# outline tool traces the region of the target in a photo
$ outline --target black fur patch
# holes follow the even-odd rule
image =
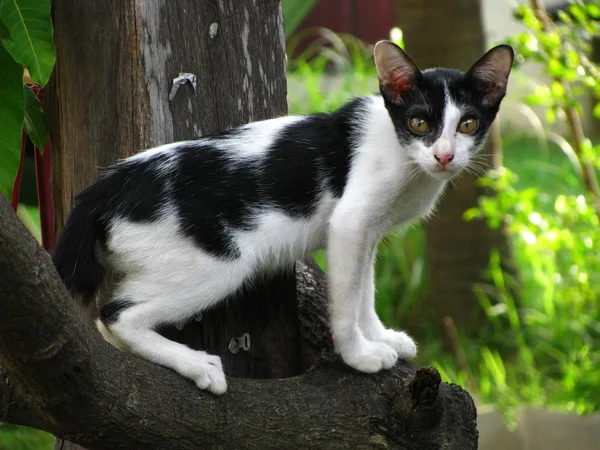
[[[135,305],[135,302],[124,298],[119,298],[114,300],[113,300],[103,306],[100,310],[100,320],[107,326],[112,324],[116,322],[123,311],[131,306]]]
[[[363,100],[356,100],[335,113],[306,116],[302,121],[288,125],[275,139],[265,155],[256,160],[241,161],[228,156],[225,150],[215,145],[213,137],[186,144],[179,149],[177,176],[172,177],[172,196],[178,211],[184,233],[192,237],[198,246],[214,255],[227,258],[238,258],[241,252],[232,239],[234,230],[252,230],[255,226],[253,213],[262,206],[277,208],[292,217],[308,216],[313,213],[323,189],[328,190],[338,198],[342,195],[347,179],[352,157],[351,124],[357,113],[357,108]],[[219,142],[227,141],[228,135],[226,131],[217,137]],[[249,133],[246,145],[252,146],[252,137]],[[239,135],[240,128],[230,131]]]
[[[127,160],[111,167],[102,176],[97,185],[111,185],[105,190],[106,218],[119,217],[125,217],[133,221],[154,221],[160,217],[161,207],[168,201],[166,187],[170,173],[162,173],[157,167],[168,162],[171,156],[164,154],[158,154],[147,160]]]

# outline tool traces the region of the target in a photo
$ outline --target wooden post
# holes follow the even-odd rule
[[[60,229],[77,193],[97,177],[97,169],[145,148],[180,140],[191,139],[249,122],[286,114],[285,45],[280,0],[223,0],[207,1],[177,0],[143,0],[78,1],[54,0],[53,8],[58,61],[47,93],[47,109],[54,156],[53,185],[56,207],[56,225]],[[292,270],[243,291],[236,298],[205,314],[200,322],[193,323],[183,330],[166,330],[166,334],[190,345],[222,356],[226,373],[231,376],[272,378],[299,374],[301,360],[296,309],[295,276]],[[191,73],[198,77],[195,92],[191,84],[182,85],[170,102],[171,82],[181,73]],[[245,333],[250,336],[250,349],[232,353],[228,349],[231,340]],[[79,448],[58,439],[56,449]]]

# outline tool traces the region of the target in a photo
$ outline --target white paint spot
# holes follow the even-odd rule
[[[211,39],[215,39],[217,35],[218,29],[218,23],[212,23],[209,27],[209,38]]]

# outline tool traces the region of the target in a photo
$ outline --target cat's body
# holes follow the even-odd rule
[[[388,230],[428,215],[448,180],[467,165],[484,140],[504,93],[513,53],[503,46],[483,64],[482,76],[467,78],[459,72],[440,69],[421,73],[405,54],[390,43],[381,43],[376,56],[383,95],[358,98],[334,113],[294,117],[284,117],[255,123],[195,141],[170,144],[138,154],[107,169],[99,181],[82,192],[65,227],[53,259],[71,292],[89,302],[101,284],[105,264],[122,276],[109,303],[101,309],[98,327],[105,338],[117,347],[173,369],[214,393],[225,392],[226,383],[219,358],[168,340],[153,331],[158,325],[183,323],[233,293],[259,275],[287,267],[319,247],[328,249],[328,274],[331,304],[331,325],[337,350],[348,364],[367,373],[390,367],[400,358],[412,358],[416,353],[415,343],[404,333],[385,329],[374,311],[373,265],[376,245]],[[483,83],[492,72],[496,69],[493,92],[475,88],[470,84]],[[475,128],[463,128],[467,120],[477,120]]]

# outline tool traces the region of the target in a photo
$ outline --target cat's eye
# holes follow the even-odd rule
[[[429,131],[430,127],[428,123],[425,119],[418,117],[414,117],[409,120],[409,125],[412,130],[416,133],[421,134],[425,133]]]
[[[458,131],[463,134],[472,134],[478,127],[478,122],[476,119],[470,118],[471,119],[466,119],[460,122],[458,127]]]

